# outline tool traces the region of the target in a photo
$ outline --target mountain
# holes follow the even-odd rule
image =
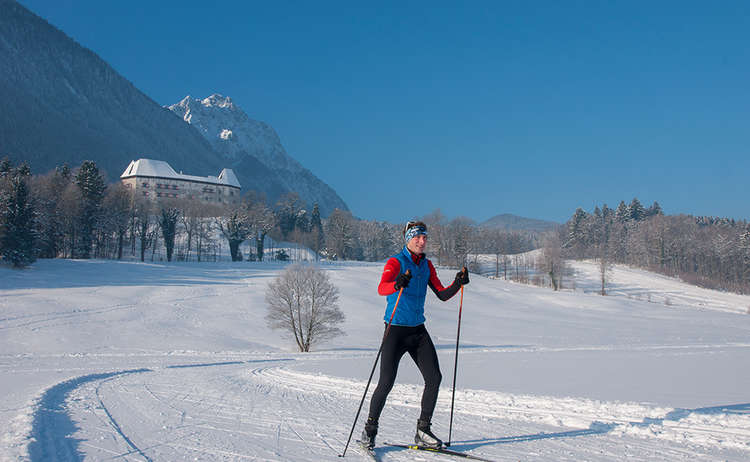
[[[319,203],[322,214],[327,215],[335,208],[348,210],[347,206],[332,188],[319,179],[297,161],[287,154],[275,130],[268,124],[252,119],[228,97],[214,94],[206,98],[199,99],[188,96],[178,103],[168,108],[189,124],[196,128],[222,157],[227,165],[233,168],[242,184],[244,177],[253,172],[238,167],[252,159],[260,162],[266,170],[251,181],[256,184],[265,180],[272,180],[281,185],[282,189],[297,192],[307,204]],[[270,193],[269,197],[278,196]]]
[[[543,232],[551,230],[560,225],[554,222],[536,219],[522,217],[510,214],[501,214],[491,218],[480,224],[481,227],[493,228],[497,228],[510,231],[526,231]]]
[[[265,193],[271,201],[290,191],[297,191],[307,204],[319,202],[322,215],[328,215],[335,207],[346,209],[346,205],[335,192],[287,155],[272,128],[263,123],[252,121],[226,99],[217,98],[212,117],[225,128],[234,129],[235,137],[224,131],[228,143],[215,143],[204,131],[210,127],[209,118],[192,108],[193,120],[204,120],[203,133],[197,123],[192,125],[148,97],[97,55],[80,45],[61,31],[13,0],[0,0],[0,99],[3,103],[0,113],[0,157],[7,156],[14,162],[28,162],[34,173],[45,173],[64,163],[76,168],[84,160],[94,160],[110,181],[116,180],[133,159],[146,158],[166,161],[177,171],[199,176],[216,176],[225,166],[233,169],[245,191],[254,190]]]
[[[117,179],[131,160],[143,157],[165,160],[175,168],[197,175],[215,175],[221,171],[223,160],[197,131],[192,129],[138,89],[93,52],[81,46],[69,37],[13,0],[0,0],[0,101],[4,102],[0,115],[0,156],[7,156],[16,161],[28,161],[34,173],[44,173],[63,163],[76,167],[84,160],[94,160],[111,180]]]

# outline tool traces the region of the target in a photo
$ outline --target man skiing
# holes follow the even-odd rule
[[[437,399],[442,377],[434,345],[425,327],[424,305],[428,285],[440,300],[446,301],[456,294],[462,286],[469,283],[468,272],[465,267],[457,274],[452,284],[446,288],[442,285],[430,260],[426,258],[424,251],[427,243],[427,227],[422,221],[409,221],[403,231],[405,246],[402,251],[389,259],[385,266],[378,289],[379,294],[388,298],[384,320],[388,323],[396,306],[396,311],[388,334],[383,341],[379,381],[371,400],[368,419],[361,437],[362,444],[370,448],[374,447],[378,426],[378,421],[388,395],[394,384],[401,356],[408,352],[422,374],[425,384],[421,401],[421,413],[417,423],[415,441],[416,445],[437,448],[442,447],[442,441],[431,432],[431,421]],[[396,303],[401,289],[403,290],[397,307]]]

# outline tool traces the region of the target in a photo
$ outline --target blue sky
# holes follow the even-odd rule
[[[398,222],[439,209],[448,217],[465,216],[480,222],[502,212],[563,222],[580,206],[589,211],[602,202],[614,207],[637,196],[646,206],[658,200],[666,212],[750,218],[750,1],[500,2],[350,2],[156,1],[20,0],[26,6],[99,55],[160,105],[174,104],[185,96],[204,97],[216,92],[229,96],[252,117],[274,126],[288,152],[339,193],[357,217]]]

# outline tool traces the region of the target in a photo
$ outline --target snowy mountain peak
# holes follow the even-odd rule
[[[224,108],[232,110],[236,109],[230,97],[225,97],[221,94],[215,93],[201,101],[201,104],[206,107],[215,107]]]
[[[194,98],[188,95],[178,103],[167,108],[198,130],[215,150],[232,166],[237,166],[250,159],[254,159],[273,172],[285,191],[296,191],[307,204],[318,203],[325,216],[337,208],[348,211],[347,206],[335,192],[296,160],[287,154],[278,135],[272,127],[266,123],[252,119],[228,96],[215,93],[203,99]]]

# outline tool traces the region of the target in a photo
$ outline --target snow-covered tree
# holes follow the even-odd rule
[[[264,201],[260,200],[247,201],[245,207],[247,211],[251,227],[252,235],[256,242],[256,251],[258,260],[262,262],[265,250],[264,247],[265,238],[276,226],[277,222],[276,215],[266,205]]]
[[[28,168],[23,169],[19,168],[5,171],[0,179],[0,252],[4,261],[8,262],[14,267],[19,268],[27,266],[35,261],[37,253],[36,243],[37,239],[36,222],[36,214],[28,185]]]
[[[355,220],[350,212],[337,209],[336,208],[326,221],[325,229],[326,245],[326,250],[329,256],[335,259],[339,260],[352,259],[355,253],[355,242],[356,238],[355,231]]]
[[[615,218],[618,222],[623,223],[629,220],[631,216],[629,207],[625,203],[624,201],[621,201],[617,208],[615,212]]]
[[[166,250],[167,261],[171,263],[172,259],[177,229],[177,223],[182,212],[177,207],[166,207],[161,209],[161,213],[159,219],[159,223]]]
[[[250,237],[252,230],[251,220],[244,210],[237,208],[230,211],[228,216],[217,219],[217,223],[222,234],[227,240],[229,245],[232,261],[241,261],[242,257],[239,251],[239,245]]]
[[[583,258],[585,255],[585,247],[589,239],[587,232],[589,217],[587,213],[579,206],[568,223],[568,233],[565,241],[563,244],[563,248],[567,249],[574,258]]]
[[[640,221],[646,217],[646,211],[642,204],[637,198],[633,198],[628,208],[631,220],[636,221]]]

